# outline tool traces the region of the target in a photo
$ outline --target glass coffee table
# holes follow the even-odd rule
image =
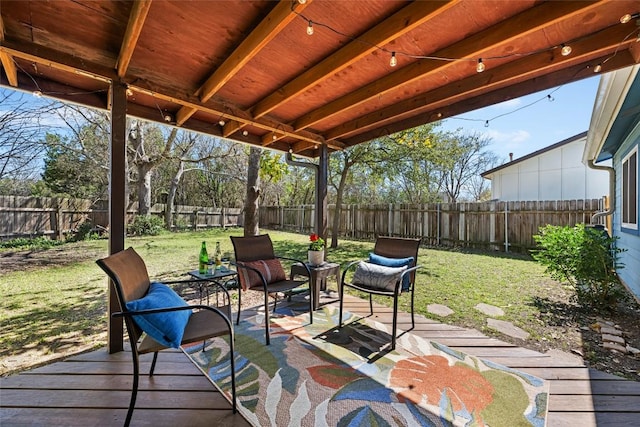
[[[212,284],[215,288],[216,298],[216,304],[219,305],[218,296],[218,291],[223,290],[226,295],[227,301],[223,302],[230,305],[230,300],[227,290],[238,288],[237,271],[224,267],[214,270],[210,273],[201,273],[197,270],[189,271],[188,275],[195,279],[194,281],[198,283],[201,300],[204,292],[206,296],[207,305],[209,305],[209,300],[210,292],[209,288]]]

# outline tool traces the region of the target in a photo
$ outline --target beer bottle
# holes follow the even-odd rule
[[[199,273],[202,274],[206,274],[207,272],[207,265],[209,260],[205,241],[202,242],[200,253],[199,256]]]
[[[215,255],[214,253],[215,269],[217,270],[221,269],[222,265],[222,255],[221,251],[220,242],[216,242]]]

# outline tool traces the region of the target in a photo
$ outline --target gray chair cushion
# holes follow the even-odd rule
[[[357,267],[352,282],[354,284],[363,286],[367,288],[393,292],[402,274],[407,268],[407,266],[399,267],[388,267],[361,261]]]

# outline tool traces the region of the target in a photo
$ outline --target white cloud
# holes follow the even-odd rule
[[[502,110],[513,109],[520,107],[522,105],[522,101],[521,98],[517,98],[509,100],[494,105],[491,107]]]
[[[496,130],[490,129],[483,133],[487,136],[492,139],[494,143],[502,143],[513,144],[514,146],[525,142],[531,138],[531,134],[525,130],[518,130],[510,132],[503,132]]]

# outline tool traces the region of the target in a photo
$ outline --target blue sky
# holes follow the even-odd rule
[[[493,140],[489,148],[504,161],[508,160],[509,153],[513,153],[516,159],[580,133],[588,130],[600,76],[599,75],[572,83],[508,101],[444,120],[442,130],[454,130],[461,128],[465,131],[482,133]],[[548,101],[547,94],[551,94],[553,101]],[[490,120],[489,126],[485,127],[485,120]]]

